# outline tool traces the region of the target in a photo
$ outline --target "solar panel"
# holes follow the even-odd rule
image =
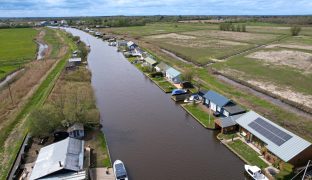
[[[280,146],[293,137],[280,129],[267,122],[261,118],[257,118],[257,119],[247,125],[268,139],[275,144],[279,146]]]

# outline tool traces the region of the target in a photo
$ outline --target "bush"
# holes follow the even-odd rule
[[[294,27],[291,27],[290,32],[291,30],[291,35],[294,36],[298,36],[301,30],[301,27],[296,26],[292,26]]]
[[[155,73],[151,73],[151,77],[154,77],[152,78],[157,77],[163,77],[163,73],[161,72],[153,72]]]

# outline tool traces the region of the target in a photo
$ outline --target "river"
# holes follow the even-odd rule
[[[112,160],[121,159],[125,164],[131,180],[171,180],[175,179],[184,180],[191,180],[226,179],[230,180],[239,179],[244,179],[243,162],[216,139],[216,132],[204,128],[200,125],[177,104],[170,99],[170,95],[166,94],[162,91],[146,77],[124,58],[122,54],[117,52],[116,48],[108,46],[107,43],[84,32],[76,29],[66,29],[76,36],[80,36],[82,41],[87,42],[91,47],[91,51],[88,57],[89,67],[92,73],[92,85],[94,89],[98,107],[101,115],[101,121],[107,140]]]

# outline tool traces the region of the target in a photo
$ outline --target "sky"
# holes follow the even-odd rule
[[[123,15],[312,15],[312,0],[0,0],[0,17],[52,17],[75,16],[100,16]]]

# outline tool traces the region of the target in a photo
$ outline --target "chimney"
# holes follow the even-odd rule
[[[61,161],[59,161],[59,166],[62,167]]]

